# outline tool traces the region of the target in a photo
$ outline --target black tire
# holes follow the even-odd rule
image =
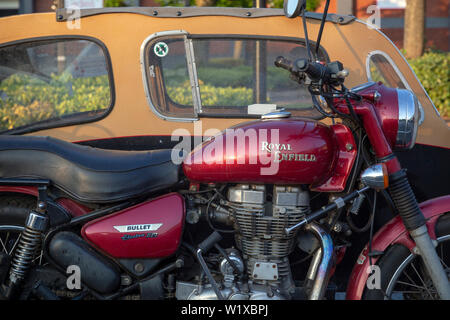
[[[381,290],[365,288],[362,299],[369,300],[399,299],[391,292],[398,292],[394,289],[403,287],[405,290],[401,297],[409,299],[436,299],[438,298],[431,283],[431,281],[423,270],[423,264],[419,257],[412,254],[404,245],[397,244],[390,247],[382,257],[377,261],[376,265],[380,268],[381,282]],[[450,213],[447,213],[438,220],[436,227],[436,237],[440,242],[437,248],[439,254],[445,251],[444,259],[447,266],[447,274],[449,274],[448,266],[450,265],[448,261],[450,256]],[[406,286],[405,282],[415,283],[412,278],[416,278],[425,289],[421,290],[411,285]],[[418,293],[412,293],[415,290],[422,292],[421,298]],[[418,273],[411,276],[410,270],[414,270],[413,273]],[[401,281],[406,278],[409,281]],[[407,287],[416,289],[406,289]]]
[[[36,207],[36,198],[27,195],[17,194],[12,195],[0,195],[0,225],[7,225],[24,226],[27,217],[30,211],[31,210]]]

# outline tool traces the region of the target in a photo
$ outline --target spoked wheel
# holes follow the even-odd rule
[[[11,260],[20,241],[24,227],[19,226],[7,225],[0,225],[0,255],[9,257]],[[32,261],[33,265],[40,265],[42,262],[42,250],[35,255]]]
[[[0,225],[0,282],[3,283],[7,279],[9,271],[10,263],[14,252],[20,240],[21,234],[23,227],[16,226]]]
[[[410,254],[401,266],[397,269],[386,290],[387,299],[428,300],[438,300],[439,297],[433,284],[425,269],[424,265],[420,258],[416,255]],[[449,257],[450,239],[450,235],[438,238],[437,252],[447,274],[450,279]]]
[[[380,268],[381,274],[381,290],[376,289],[370,290],[366,288],[363,298],[368,299],[403,300],[438,300],[439,296],[426,270],[423,262],[420,256],[412,253],[405,247],[401,245],[393,245],[377,263]],[[436,252],[450,280],[450,213],[439,220],[436,229],[437,243]]]
[[[33,198],[21,195],[16,195],[12,196],[1,196],[0,199],[0,281],[4,284],[8,284],[9,275],[11,268],[11,263],[16,255],[18,259],[17,265],[18,269],[23,262],[23,257],[19,254],[21,250],[21,239],[23,235],[25,221],[31,209],[33,209],[36,205],[36,200]],[[39,244],[35,253],[31,258],[29,268],[31,269],[42,264],[43,260],[42,251]]]
[[[24,228],[19,226],[5,225],[0,225],[0,254],[10,256],[11,258],[20,240],[21,234]]]

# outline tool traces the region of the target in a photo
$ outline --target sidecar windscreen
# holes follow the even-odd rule
[[[146,52],[147,74],[151,102],[155,111],[164,117],[183,118],[192,118],[201,116],[220,117],[258,118],[263,114],[284,108],[295,116],[319,118],[320,114],[313,107],[311,96],[306,87],[290,80],[288,71],[275,67],[274,62],[277,56],[281,55],[291,60],[307,57],[305,43],[298,39],[279,39],[238,37],[178,36],[156,38],[148,43]],[[320,60],[329,61],[326,53],[320,49]]]

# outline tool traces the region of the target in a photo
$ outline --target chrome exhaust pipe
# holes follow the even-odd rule
[[[323,299],[327,288],[334,255],[334,249],[332,240],[330,235],[326,232],[318,225],[314,223],[311,223],[305,226],[305,230],[313,233],[319,242],[320,246],[314,255],[307,275],[307,282],[312,280],[312,286],[309,291],[308,298],[310,300],[319,300]]]

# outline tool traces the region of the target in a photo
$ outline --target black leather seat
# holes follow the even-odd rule
[[[78,145],[49,137],[21,136],[9,136],[1,135],[0,140],[0,178],[38,178],[51,180],[54,185],[79,201],[86,202],[106,203],[118,201],[171,187],[179,181],[179,165],[174,164],[171,160],[171,150],[137,151],[119,151],[107,150]]]

